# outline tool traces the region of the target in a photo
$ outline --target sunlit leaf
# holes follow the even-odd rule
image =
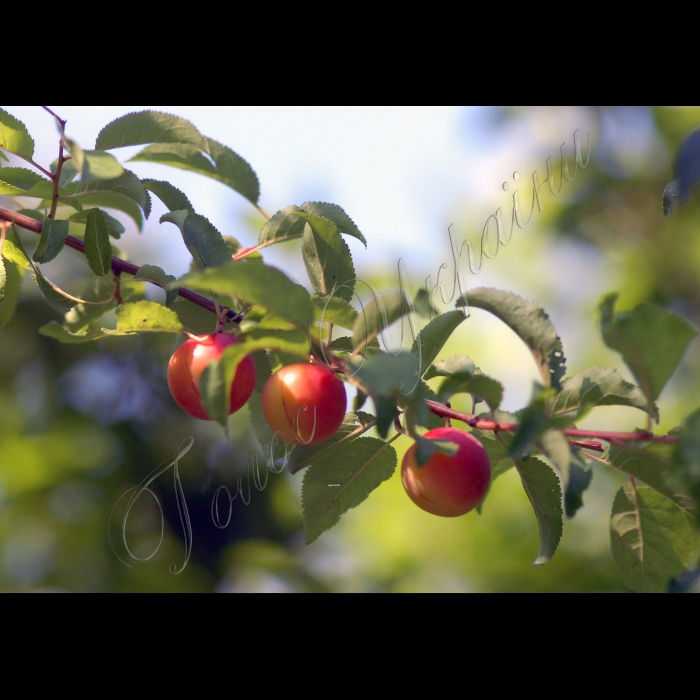
[[[39,183],[43,183],[51,188],[51,182],[44,177],[28,169],[16,167],[4,167],[0,169],[0,194],[12,196],[24,195]]]
[[[173,289],[169,289],[168,285],[175,280],[175,276],[166,274],[163,269],[158,266],[148,264],[144,264],[139,269],[133,279],[146,281],[154,283],[166,290],[166,307],[172,307],[178,296],[178,292],[177,288]],[[213,314],[209,313],[210,318],[213,318]]]
[[[125,229],[121,222],[106,212],[102,211],[102,215],[106,224],[109,235],[116,239],[120,238],[121,234],[125,232]],[[71,222],[78,222],[87,224],[89,212],[93,209],[85,209],[71,215],[68,219]]]
[[[30,135],[25,125],[19,120],[0,108],[0,148],[15,153],[28,159],[31,159],[34,153],[34,141]]]
[[[306,202],[300,207],[303,211],[329,219],[336,225],[340,233],[351,235],[359,240],[367,247],[367,242],[365,238],[353,221],[340,206],[333,204],[321,202]]]
[[[17,301],[24,272],[21,266],[3,257],[0,261],[4,274],[4,282],[0,282],[1,293],[0,298],[0,330],[6,326],[14,314],[17,305]],[[8,245],[6,240],[3,250]]]
[[[302,237],[305,229],[310,227],[305,219],[298,215],[299,208],[293,205],[285,208],[274,215],[264,225],[259,235],[258,246],[263,247],[275,243]]]
[[[420,332],[413,344],[412,352],[420,355],[421,376],[427,370],[436,358],[453,332],[466,319],[463,311],[455,310],[438,316],[425,326]]]
[[[129,332],[144,331],[178,333],[182,333],[182,326],[176,313],[162,305],[152,301],[139,301],[122,305],[116,311],[118,320],[117,330],[123,332]]]

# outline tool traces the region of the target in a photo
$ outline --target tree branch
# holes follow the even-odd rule
[[[42,232],[42,223],[34,219],[0,207],[0,219],[15,222],[15,224],[38,234]],[[177,289],[179,296],[215,314],[217,313],[214,302],[185,287],[181,287]],[[140,267],[113,256],[111,266],[115,276],[123,272],[132,275],[136,275]],[[83,241],[72,236],[67,236],[65,245],[85,255],[85,245]],[[222,311],[228,320],[238,323],[242,320],[242,316],[234,311],[224,307]],[[164,288],[155,282],[148,281],[156,286]]]
[[[501,423],[493,421],[479,419],[474,415],[456,411],[436,401],[427,400],[426,402],[430,410],[437,416],[453,418],[466,423],[471,427],[482,430],[514,432],[518,429],[519,425],[515,423]],[[633,441],[645,441],[672,444],[676,442],[676,438],[672,436],[656,436],[647,431],[641,431],[633,433],[614,432],[593,430],[563,429],[564,434],[573,437],[596,438],[608,441],[612,440]]]

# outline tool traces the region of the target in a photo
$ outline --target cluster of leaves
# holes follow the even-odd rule
[[[418,442],[417,461],[424,464],[436,450],[453,455],[456,445],[422,438],[422,433],[443,424],[438,414],[454,394],[463,393],[489,409],[469,422],[490,456],[493,479],[515,467],[537,518],[541,544],[534,565],[547,563],[558,548],[566,515],[572,518],[580,507],[595,464],[603,464],[631,478],[614,499],[610,528],[613,557],[626,584],[638,591],[661,591],[690,564],[693,553],[692,517],[700,504],[700,410],[689,417],[667,443],[649,442],[647,430],[659,418],[656,402],[696,332],[685,320],[657,306],[642,304],[629,313],[616,313],[614,293],[602,299],[600,326],[604,343],[621,354],[637,383],[629,383],[615,369],[592,367],[567,377],[563,345],[551,320],[539,305],[506,291],[478,287],[456,301],[456,309],[435,316],[424,291],[413,301],[401,290],[378,295],[359,312],[352,304],[358,283],[346,235],[367,242],[351,218],[338,205],[316,202],[285,207],[266,221],[253,248],[244,248],[196,213],[186,195],[167,182],[144,179],[125,169],[109,151],[127,146],[146,146],[130,162],[153,162],[195,172],[222,182],[258,207],[259,183],[250,165],[232,150],[202,135],[189,121],[157,112],[139,112],[119,118],[101,130],[93,150],[84,150],[60,130],[65,151],[44,175],[24,168],[0,167],[0,194],[40,199],[36,207],[18,212],[44,223],[36,250],[30,256],[13,227],[4,238],[0,271],[0,327],[10,318],[24,270],[29,267],[47,302],[64,314],[62,322],[50,322],[39,331],[62,342],[75,343],[140,332],[211,333],[223,319],[176,295],[182,286],[211,296],[220,304],[242,314],[242,322],[225,326],[240,339],[202,375],[203,400],[211,417],[226,425],[226,391],[243,356],[253,353],[259,380],[249,406],[252,427],[262,447],[282,457],[261,411],[261,390],[268,376],[283,365],[311,358],[331,365],[358,390],[355,405],[334,437],[320,444],[295,447],[283,457],[292,475],[304,470],[302,497],[307,543],[312,542],[395,473],[398,460],[392,441],[405,432]],[[504,386],[483,373],[467,355],[438,359],[446,342],[465,319],[464,307],[481,308],[502,320],[529,347],[541,376],[528,405],[511,415],[500,411]],[[192,257],[192,271],[177,281],[155,265],[144,265],[134,275],[114,274],[112,239],[118,239],[124,229],[104,208],[124,212],[140,230],[151,211],[151,194],[159,198],[169,211],[159,221],[176,225]],[[633,440],[614,440],[598,455],[595,446],[570,442],[569,431],[596,406],[622,405],[647,413],[647,427]],[[45,278],[39,266],[57,257],[70,235],[83,241],[88,264],[95,277],[80,298],[71,297]],[[295,283],[279,269],[266,265],[259,250],[289,239],[299,239],[312,293]],[[0,110],[0,148],[33,164],[34,143],[21,121]],[[407,320],[414,337],[411,349],[390,353],[378,343],[386,327]],[[155,283],[167,291],[164,305],[144,299],[143,282]],[[510,425],[511,430],[483,430],[485,420]],[[415,334],[419,312],[432,319]],[[371,397],[376,416],[362,410]],[[440,379],[436,392],[426,382]],[[374,427],[379,438],[364,435]],[[398,422],[401,431],[388,438]]]

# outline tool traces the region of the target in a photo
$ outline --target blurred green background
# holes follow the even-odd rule
[[[167,360],[179,341],[157,336],[115,338],[82,345],[64,345],[38,334],[38,327],[59,316],[42,301],[32,281],[26,278],[16,315],[0,333],[0,591],[148,591],[235,592],[626,591],[610,555],[608,520],[621,476],[595,467],[593,481],[575,518],[565,522],[563,539],[552,561],[540,569],[530,566],[537,553],[537,524],[514,469],[496,480],[482,512],[454,519],[433,517],[414,506],[403,491],[399,472],[311,546],[304,545],[300,499],[301,475],[271,474],[262,492],[252,485],[249,505],[235,500],[229,525],[220,530],[212,523],[212,496],[220,484],[234,491],[238,476],[246,477],[250,456],[261,453],[249,431],[246,410],[231,419],[235,439],[230,446],[216,426],[190,418],[176,407],[166,387]],[[397,287],[396,261],[403,257],[414,294],[443,262],[451,266],[447,230],[452,223],[457,240],[478,243],[485,219],[500,205],[508,222],[510,195],[519,186],[522,206],[528,212],[533,170],[544,180],[549,155],[558,179],[559,147],[564,141],[573,168],[572,135],[577,128],[586,151],[586,133],[590,131],[592,148],[589,165],[555,197],[542,188],[542,209],[477,276],[466,275],[469,285],[506,288],[541,303],[559,328],[571,375],[591,365],[613,366],[632,379],[617,355],[604,346],[597,328],[597,302],[604,292],[620,290],[620,310],[648,299],[672,309],[700,328],[700,200],[697,195],[664,218],[660,196],[673,175],[673,158],[679,144],[700,122],[700,108],[607,108],[458,109],[454,144],[467,143],[474,164],[467,174],[454,174],[461,186],[434,216],[423,241],[395,247],[394,258],[354,254],[357,274],[381,292]],[[537,371],[526,347],[496,319],[475,309],[441,354],[467,354],[487,373],[506,385],[504,409],[514,411],[526,403]],[[169,565],[183,566],[185,548],[171,468],[151,486],[157,498],[138,501],[128,522],[129,547],[143,562],[128,558],[119,542],[123,495],[174,453],[188,435],[195,444],[179,465],[193,532],[191,557],[182,574],[170,574]],[[700,403],[700,343],[695,339],[660,400],[660,433],[678,424]],[[644,425],[644,415],[633,409],[610,407],[595,410],[579,427],[629,430]],[[67,249],[51,266],[49,276],[76,292],[90,274],[82,258]],[[236,209],[234,230],[223,230],[251,246],[262,222],[244,209]],[[292,242],[275,251],[274,263],[286,266],[304,282],[298,243]],[[137,263],[160,261],[153,247],[149,259],[139,257],[139,241],[126,237],[119,243]],[[331,200],[345,207],[374,245],[365,225],[344,201]],[[400,460],[410,443],[402,437],[395,444]],[[262,202],[271,213],[293,202]],[[305,199],[326,199],[310,183]],[[21,202],[0,197],[0,206],[16,209]],[[107,526],[114,507],[112,535],[116,552],[110,546]],[[400,341],[399,329],[391,328],[392,348]],[[449,295],[452,275],[449,269],[442,274]],[[173,171],[161,168],[159,179],[173,179]],[[533,145],[512,153],[514,141]],[[430,173],[426,171],[424,192],[431,192]],[[234,140],[219,139],[239,151]],[[197,197],[183,186],[197,208]],[[440,311],[450,308],[433,298]]]

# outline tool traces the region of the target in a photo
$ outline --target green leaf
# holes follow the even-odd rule
[[[186,195],[181,191],[166,181],[159,181],[150,179],[146,179],[141,181],[145,189],[156,195],[170,211],[179,210],[185,210],[194,213],[194,209]]]
[[[551,409],[551,415],[559,415],[575,411],[580,411],[593,406],[612,405],[618,405],[635,407],[647,412],[658,420],[658,409],[649,407],[646,398],[641,390],[636,386],[626,381],[618,371],[610,368],[591,367],[578,374],[564,380],[561,393],[556,396]]]
[[[217,324],[216,315],[208,310],[181,297],[178,296],[170,308],[176,313],[183,327],[183,329],[196,335],[202,335],[214,332]],[[174,289],[167,292],[178,290]]]
[[[166,290],[166,307],[171,308],[178,297],[178,288],[169,289],[169,285],[176,279],[173,275],[166,274],[163,269],[156,265],[145,264],[140,267],[133,279],[146,281],[154,283]],[[210,320],[214,318],[213,314],[208,312]]]
[[[78,344],[92,341],[107,337],[108,333],[102,330],[98,330],[90,328],[75,332],[68,329],[55,321],[52,321],[39,328],[39,333],[45,336],[53,338],[61,342],[69,344]]]
[[[120,177],[124,172],[124,168],[112,154],[107,153],[103,150],[83,150],[76,142],[69,138],[64,136],[63,141],[65,146],[70,153],[73,159],[72,161],[75,167],[81,174],[81,181],[86,182],[96,180],[106,180]]]
[[[89,302],[103,302],[99,305],[94,304],[78,304],[64,315],[63,325],[72,333],[96,330],[88,328],[92,323],[116,307],[117,302],[113,297],[115,286],[113,279],[104,277],[92,277],[81,292],[80,298]],[[130,286],[122,288],[122,297],[124,301],[135,301],[140,293]]]
[[[313,288],[317,293],[334,295],[349,302],[352,298],[355,281],[355,272],[349,248],[342,238],[335,224],[326,218],[301,212],[301,216],[308,221],[309,226],[304,229],[302,240],[302,253],[305,266]]]
[[[402,352],[395,356],[383,353],[379,353],[364,360],[353,375],[356,381],[360,383],[367,393],[373,397],[380,396],[396,396],[401,393],[407,395],[415,389],[419,379],[417,359],[412,353]]]
[[[53,308],[58,311],[63,313],[73,308],[77,302],[70,299],[66,298],[59,288],[44,276],[38,268],[33,267],[33,276],[45,300]]]
[[[503,398],[503,386],[496,380],[482,374],[455,373],[444,380],[438,392],[438,400],[443,403],[456,393],[470,393],[472,397],[486,401],[491,410],[497,410]]]
[[[33,256],[34,261],[41,263],[46,263],[54,259],[60,252],[64,246],[69,232],[69,225],[67,220],[59,220],[47,219],[43,222],[41,237]]]
[[[272,375],[272,369],[269,356],[265,350],[260,350],[251,354],[256,368],[256,384],[252,395],[248,402],[248,408],[250,416],[250,424],[260,446],[268,461],[268,468],[275,467],[275,460],[285,457],[289,449],[284,440],[279,437],[275,437],[275,433],[270,428],[264,416],[261,397],[263,388],[267,381]]]
[[[430,296],[428,292],[425,288],[420,288],[417,293],[413,301],[414,308],[419,315],[430,320],[440,313],[438,309],[430,303]]]
[[[607,346],[620,353],[648,399],[649,411],[666,383],[675,371],[688,345],[697,332],[690,324],[679,316],[658,306],[647,303],[640,304],[630,312],[615,315],[614,308],[618,293],[609,293],[600,303],[602,336]]]
[[[548,562],[554,554],[558,546],[563,531],[562,494],[558,478],[551,468],[544,462],[536,458],[532,458],[516,464],[524,488],[537,518],[540,545],[538,555],[532,566],[540,566]]]
[[[85,207],[103,207],[118,210],[128,215],[135,223],[139,231],[143,230],[144,220],[143,209],[132,199],[122,194],[110,192],[96,192],[89,194],[82,195],[79,197],[73,197],[66,199],[58,200],[63,204],[76,208],[80,211]]]
[[[88,263],[92,271],[98,276],[105,276],[111,273],[112,249],[105,216],[101,210],[94,208],[88,211],[85,236],[85,252]]]
[[[567,490],[570,478],[571,449],[564,433],[559,430],[551,429],[545,431],[539,438],[537,444],[540,449],[553,463],[560,475],[565,492]]]
[[[275,243],[297,238],[301,238],[306,228],[310,228],[306,220],[299,215],[299,208],[293,205],[291,205],[278,212],[267,221],[261,230],[259,236],[258,247],[265,247]]]
[[[397,456],[393,446],[376,438],[363,437],[355,440],[337,453],[332,451],[323,456],[305,471],[302,487],[302,502],[306,543],[311,544],[325,531],[337,524],[344,513],[362,503],[373,490],[393,475],[397,464]]]
[[[125,115],[111,122],[102,129],[98,135],[95,148],[102,150],[152,143],[190,144],[204,151],[208,151],[208,144],[206,139],[191,122],[177,116],[155,111],[143,111]]]
[[[139,301],[122,305],[115,311],[118,319],[117,331],[128,333],[142,331],[182,333],[182,326],[176,313],[172,310],[155,302],[147,301]]]
[[[319,325],[325,323],[331,323],[348,329],[352,329],[357,318],[357,311],[346,301],[336,296],[315,294],[310,297],[313,303],[313,313],[314,321],[317,321]],[[353,349],[350,347],[349,352]]]
[[[74,180],[80,171],[76,166],[73,160],[71,160],[63,163],[60,176],[59,177],[59,186],[62,188]],[[58,163],[58,158],[52,162],[50,169],[51,173],[55,175]]]
[[[132,171],[124,170],[119,177],[104,179],[96,179],[85,182],[81,181],[72,182],[65,186],[60,193],[62,202],[67,203],[71,197],[79,197],[81,200],[88,195],[107,193],[121,195],[130,199],[138,205],[141,210],[145,209],[147,200],[147,193],[140,179]]]
[[[648,487],[641,486],[634,489],[631,484],[626,484],[618,491],[614,501],[610,525],[611,547],[614,561],[626,585],[636,592],[666,592],[672,579],[688,567],[693,555],[693,535],[686,514],[676,505]]]
[[[536,439],[546,428],[550,423],[549,417],[546,413],[546,404],[547,392],[535,384],[532,401],[526,408],[518,412],[519,426],[511,443],[509,453],[514,459],[519,459],[528,454],[531,450]]]
[[[695,507],[694,503],[685,489],[679,482],[678,476],[674,473],[671,464],[664,458],[651,452],[630,445],[629,450],[609,445],[601,457],[609,466],[645,484],[686,511],[693,512]]]
[[[354,349],[360,349],[369,344],[377,335],[394,322],[410,311],[410,307],[404,294],[399,291],[391,291],[374,297],[372,302],[362,308],[358,315],[357,320],[353,328],[353,339]]]
[[[435,361],[433,365],[429,367],[424,376],[424,380],[429,380],[439,376],[448,377],[458,374],[474,375],[476,370],[474,362],[467,356],[459,355],[455,355],[446,360]]]
[[[289,455],[286,467],[291,474],[295,474],[304,469],[317,463],[328,460],[330,452],[337,449],[342,451],[356,438],[375,424],[376,419],[369,414],[361,412],[351,413],[346,414],[343,422],[336,433],[326,441],[310,445],[296,445]]]
[[[23,123],[4,110],[0,109],[0,148],[15,153],[28,159],[32,159],[34,152],[34,141]]]
[[[453,332],[466,318],[462,311],[456,310],[438,316],[425,326],[420,332],[413,344],[412,351],[420,356],[421,375],[423,375],[436,358]]]
[[[12,317],[16,308],[24,270],[23,272],[22,266],[15,263],[4,257],[0,259],[0,265],[4,274],[4,281],[0,282],[0,290],[2,293],[0,299],[0,330],[5,327]],[[2,250],[4,251],[7,246],[7,240],[6,240]]]
[[[122,236],[120,235],[125,232],[125,229],[121,222],[102,210],[102,215],[106,224],[109,236],[118,239]],[[87,223],[89,213],[93,209],[85,209],[71,215],[68,219],[71,222]]]
[[[470,306],[484,309],[502,320],[523,340],[532,353],[541,375],[545,387],[561,388],[561,382],[566,370],[562,344],[555,327],[544,310],[537,303],[526,300],[511,292],[481,287],[470,291],[456,302],[457,307],[464,306],[466,300]]]
[[[269,311],[293,323],[297,327],[306,331],[311,317],[311,303],[309,295],[304,288],[294,283],[282,272],[276,268],[258,263],[249,263],[243,260],[229,262],[225,265],[210,269],[203,273],[189,274],[180,280],[179,284],[201,291],[232,295],[241,300],[263,306]]]
[[[321,202],[306,202],[300,208],[304,211],[330,220],[336,225],[340,233],[351,235],[359,240],[367,247],[367,242],[365,238],[353,221],[340,206],[333,204]]]
[[[582,495],[589,486],[593,476],[593,471],[588,467],[580,456],[579,450],[572,449],[573,458],[570,464],[569,471],[569,481],[565,491],[564,501],[565,507],[565,513],[568,518],[573,518],[579,508],[583,507],[583,502]]]
[[[4,167],[0,169],[0,194],[12,196],[20,196],[24,195],[36,185],[41,182],[51,187],[50,181],[42,176],[28,169],[16,167]]]
[[[18,265],[23,269],[31,267],[30,263],[27,257],[23,247],[17,235],[16,229],[13,226],[7,230],[5,240],[1,252],[3,257],[10,262]]]
[[[249,163],[229,148],[211,139],[207,139],[210,154],[216,166],[216,175],[213,177],[227,185],[254,204],[258,202],[260,193],[259,180]]]
[[[161,216],[160,223],[169,222],[175,224],[180,230],[186,245],[197,265],[204,269],[221,266],[231,261],[231,255],[227,246],[220,233],[205,217],[186,210],[176,210]]]

